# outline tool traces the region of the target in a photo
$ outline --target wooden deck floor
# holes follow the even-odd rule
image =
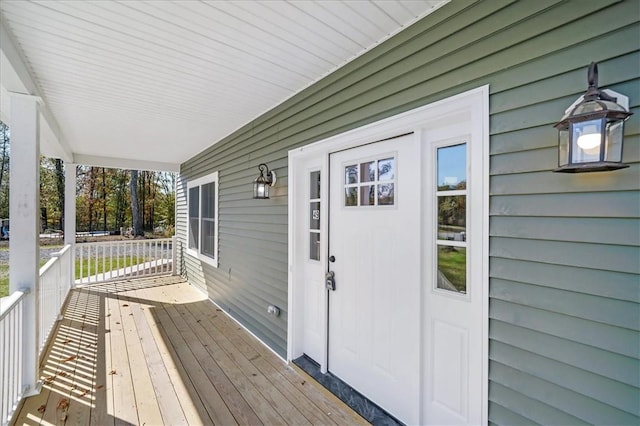
[[[91,425],[136,424],[140,425],[255,424],[279,425],[330,424],[362,424],[367,423],[349,408],[278,358],[211,303],[198,291],[178,277],[160,277],[89,286],[73,290],[42,363],[43,390],[39,395],[26,399],[16,419],[16,424],[56,424]]]

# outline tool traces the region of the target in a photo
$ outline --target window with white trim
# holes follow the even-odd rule
[[[213,173],[188,183],[188,233],[188,253],[209,264],[215,267],[218,267],[218,172]]]

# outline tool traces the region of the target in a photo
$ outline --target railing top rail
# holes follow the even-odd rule
[[[70,249],[71,245],[67,245],[64,247],[59,251],[51,254],[51,258],[39,269],[39,276],[41,277],[57,262],[60,257],[64,256]]]
[[[14,292],[10,295],[0,299],[0,322],[7,315],[10,313],[14,306],[15,306],[31,291],[28,289],[22,289]]]
[[[64,255],[65,253],[71,249],[71,244],[66,244],[61,250],[57,252],[51,253],[51,257],[60,257]]]
[[[160,238],[156,239],[130,239],[120,240],[106,241],[96,242],[76,243],[76,246],[103,245],[110,245],[122,243],[147,243],[168,242],[172,242],[172,238]]]

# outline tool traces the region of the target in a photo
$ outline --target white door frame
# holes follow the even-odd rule
[[[307,182],[297,182],[295,176],[310,160],[317,159],[322,175],[321,198],[321,218],[328,218],[328,166],[330,153],[385,139],[413,131],[417,132],[431,124],[435,125],[444,117],[463,114],[470,118],[472,133],[481,142],[482,162],[482,206],[479,210],[483,212],[482,237],[482,370],[482,423],[486,423],[488,418],[488,362],[489,260],[489,86],[485,85],[440,101],[348,131],[344,133],[289,151],[288,232],[289,262],[288,285],[288,326],[287,361],[291,361],[304,353],[303,337],[304,284],[300,278],[300,256],[306,256],[307,248],[296,242],[295,235],[301,222],[309,219],[305,213],[297,217],[295,196]],[[326,268],[326,259],[328,235],[328,226],[321,226],[321,261]],[[320,364],[322,373],[327,371],[327,335],[324,340],[325,347],[324,358],[315,360]],[[328,325],[328,297],[323,297],[324,326]]]

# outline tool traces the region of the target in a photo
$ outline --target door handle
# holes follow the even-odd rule
[[[335,275],[334,271],[330,271],[325,274],[326,283],[326,289],[330,291],[335,291],[336,287],[335,280]]]

